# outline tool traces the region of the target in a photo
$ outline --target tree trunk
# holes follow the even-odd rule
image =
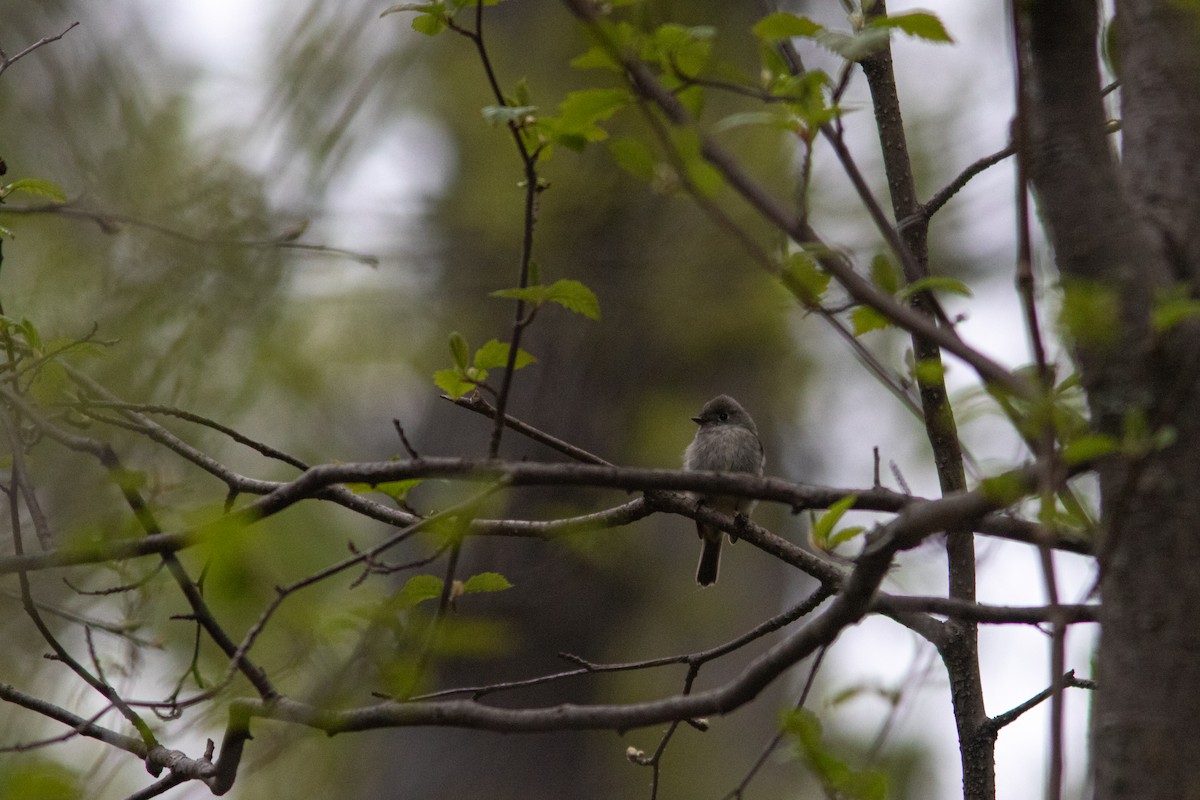
[[[1091,336],[1076,330],[1076,351],[1096,426],[1129,442],[1134,428],[1174,434],[1149,443],[1144,455],[1132,455],[1101,465],[1104,540],[1101,546],[1102,635],[1093,716],[1093,766],[1096,798],[1200,798],[1200,627],[1194,618],[1200,603],[1200,380],[1200,326],[1194,319],[1157,334],[1149,322],[1151,309],[1170,288],[1195,298],[1200,284],[1200,6],[1163,0],[1118,0],[1123,152],[1119,169],[1105,140],[1096,53],[1096,4],[1090,0],[1030,4],[1023,32],[1029,47],[1032,171],[1070,304],[1072,291],[1090,292],[1118,311],[1115,319],[1096,316],[1090,321],[1110,335]]]

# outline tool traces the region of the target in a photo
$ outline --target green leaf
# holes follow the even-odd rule
[[[484,370],[507,366],[511,344],[492,339],[476,351],[473,362],[475,367]],[[514,363],[514,369],[520,369],[536,361],[535,357],[523,349],[519,349]]]
[[[861,526],[852,526],[839,530],[828,538],[828,549],[835,549],[840,545],[862,534],[866,529]]]
[[[741,127],[751,126],[772,128],[782,130],[793,130],[796,126],[794,121],[789,115],[782,113],[778,110],[770,110],[766,111],[757,111],[741,112],[728,115],[717,122],[712,129],[714,133],[723,133]]]
[[[482,108],[481,113],[485,120],[495,126],[514,124],[519,126],[527,124],[536,118],[537,106],[529,105],[513,106],[503,105],[490,105]]]
[[[673,132],[672,137],[679,156],[683,163],[688,178],[700,193],[707,198],[714,198],[724,185],[724,180],[720,173],[705,160],[701,152],[699,137],[693,129],[679,128]]]
[[[513,586],[502,574],[494,572],[486,572],[473,575],[464,582],[462,590],[464,594],[469,593],[494,592],[508,589]]]
[[[710,26],[696,26],[690,27],[674,23],[667,23],[658,27],[651,36],[649,44],[653,53],[666,73],[693,77],[702,72],[708,61],[716,29]]]
[[[632,101],[632,96],[627,90],[618,88],[594,88],[569,93],[560,105],[556,117],[546,120],[545,129],[555,141],[563,142],[568,147],[573,140],[591,141],[601,141],[609,135],[598,123],[609,119]]]
[[[787,289],[804,304],[809,305],[819,304],[830,283],[831,276],[819,268],[815,261],[807,252],[798,251],[789,255],[781,274],[781,279]]]
[[[445,369],[435,372],[433,377],[435,384],[453,399],[457,399],[469,393],[475,389],[477,384],[467,379],[464,372],[456,369]]]
[[[798,709],[787,714],[782,723],[783,730],[795,740],[797,751],[820,782],[829,796],[855,800],[885,800],[887,793],[887,783],[884,774],[873,770],[854,770],[841,760],[822,739],[821,723],[809,709]]]
[[[871,21],[871,25],[880,28],[892,28],[897,29],[908,35],[934,43],[953,43],[953,40],[938,17],[930,12],[918,11],[909,11],[883,17],[877,17]]]
[[[777,12],[769,15],[758,21],[752,28],[753,35],[763,41],[772,42],[797,37],[805,37],[812,38],[825,29],[819,24],[806,17],[783,12]]]
[[[65,192],[53,182],[47,180],[35,178],[27,178],[17,180],[0,188],[0,200],[5,198],[17,192],[23,192],[47,198],[57,203],[66,203],[67,199]]]
[[[1018,473],[1008,472],[992,477],[986,478],[980,482],[979,488],[987,498],[1002,506],[1007,506],[1019,500],[1029,492],[1028,482]]]
[[[922,384],[929,384],[936,383],[942,380],[946,372],[946,366],[939,358],[931,358],[919,361],[913,365],[912,374],[917,381]]]
[[[816,519],[813,523],[811,537],[814,543],[822,549],[826,550],[830,549],[831,536],[835,527],[847,511],[851,509],[857,500],[857,495],[853,494],[844,497],[829,507],[826,512]]]
[[[1068,336],[1079,343],[1100,346],[1112,345],[1117,340],[1120,317],[1121,300],[1117,289],[1097,282],[1077,279],[1064,279],[1062,303],[1058,320]]]
[[[417,575],[408,579],[405,584],[397,594],[395,600],[395,609],[400,610],[410,608],[428,600],[439,598],[442,592],[443,580],[437,576],[429,575]]]
[[[871,280],[880,290],[890,295],[895,295],[903,285],[903,276],[901,272],[891,259],[882,253],[875,255],[872,259],[870,267]]]
[[[396,13],[409,12],[428,13],[442,7],[442,3],[438,2],[433,2],[429,3],[404,3],[391,6],[386,9],[380,14],[380,18]]]
[[[434,36],[439,34],[448,27],[448,17],[443,13],[431,13],[417,16],[412,20],[411,25],[413,30],[424,35],[430,36]]]
[[[622,71],[624,67],[619,60],[613,57],[607,48],[595,44],[582,54],[576,57],[569,62],[572,67],[579,69],[602,69]]]
[[[1073,465],[1085,463],[1120,451],[1121,447],[1119,441],[1113,437],[1100,434],[1088,434],[1074,439],[1066,444],[1061,451],[1061,457],[1066,464]]]
[[[556,303],[576,313],[582,314],[590,319],[600,320],[600,309],[598,300],[592,291],[578,280],[562,279],[548,286],[539,285],[493,291],[491,296],[528,302],[537,306],[550,302]]]
[[[411,490],[424,481],[418,478],[372,484],[356,482],[345,484],[348,489],[356,494],[381,493],[391,498],[397,502],[403,502]]]
[[[890,320],[884,315],[870,306],[861,306],[854,309],[850,314],[854,336],[859,336],[871,331],[885,329],[891,325]]]
[[[643,141],[630,137],[623,137],[612,140],[609,144],[608,148],[618,166],[636,178],[646,181],[652,180],[656,174],[657,161],[651,148]]]
[[[921,292],[930,292],[939,291],[952,293],[965,297],[972,297],[972,292],[966,284],[959,280],[945,276],[926,276],[903,287],[899,292],[899,298],[906,300]]]
[[[466,370],[469,363],[469,346],[467,340],[459,332],[455,331],[450,334],[449,341],[450,350],[456,366],[461,370]]]
[[[1161,333],[1165,332],[1189,320],[1200,318],[1200,299],[1192,298],[1187,287],[1179,286],[1157,296],[1151,310],[1151,320],[1155,331]]]
[[[854,34],[850,34],[834,31],[826,30],[814,37],[817,43],[849,61],[856,62],[879,51],[888,43],[889,33],[886,29],[876,28],[867,28]]]
[[[558,304],[569,310],[595,321],[600,320],[600,306],[596,295],[584,284],[576,280],[562,279],[547,287],[547,300]]]

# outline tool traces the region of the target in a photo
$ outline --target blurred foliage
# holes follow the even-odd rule
[[[10,51],[81,20],[82,26],[0,77],[0,148],[11,178],[38,177],[65,187],[70,206],[56,213],[15,195],[0,211],[0,223],[16,234],[4,242],[0,294],[7,315],[31,319],[46,338],[94,337],[99,346],[85,370],[127,400],[183,405],[311,461],[386,458],[401,450],[389,420],[399,416],[423,454],[481,454],[488,425],[436,399],[433,373],[453,362],[456,387],[503,363],[522,243],[522,167],[497,113],[476,53],[464,38],[417,36],[403,15],[378,18],[386,3],[313,0],[263,10],[259,106],[230,120],[199,85],[207,77],[171,50],[149,4],[0,0],[1,42]],[[676,466],[702,401],[727,390],[755,410],[774,474],[818,457],[787,423],[811,379],[814,359],[795,341],[795,301],[631,142],[648,138],[645,120],[629,107],[606,124],[612,140],[577,152],[560,145],[592,140],[609,107],[583,107],[583,88],[617,78],[564,67],[591,46],[559,3],[510,1],[485,11],[485,36],[503,90],[554,117],[559,145],[543,164],[534,252],[545,293],[564,285],[573,292],[541,301],[604,311],[597,323],[549,306],[529,329],[510,412],[617,463]],[[697,542],[685,522],[658,518],[632,529],[574,537],[560,543],[467,541],[462,575],[503,574],[467,584],[431,674],[417,675],[412,644],[430,623],[423,603],[442,588],[378,577],[352,589],[350,577],[303,590],[284,602],[253,652],[288,693],[331,705],[368,701],[369,692],[519,678],[564,669],[558,651],[615,661],[695,650],[725,640],[778,610],[798,587],[757,553],[734,551],[721,589],[700,596],[690,580]],[[415,796],[631,796],[648,780],[609,733],[515,739],[453,731],[404,731],[361,738],[391,755],[383,760],[355,744],[265,724],[231,797],[256,797],[332,787],[369,796],[399,785]],[[140,562],[69,573],[75,586],[94,591],[139,581],[137,592],[82,596],[48,575],[37,580],[38,600],[119,630],[99,648],[143,698],[214,684],[226,663],[206,644],[192,663],[195,628],[168,577]],[[339,510],[305,506],[245,529],[229,529],[182,559],[230,630],[244,633],[282,587],[377,541],[381,530]],[[753,5],[656,0],[631,11],[633,24],[661,32],[656,52],[721,60],[750,75],[759,68]],[[116,490],[94,464],[35,449],[30,465],[63,542],[136,534]],[[776,728],[780,688],[757,709],[715,724],[705,737],[686,730],[663,775],[680,797],[734,783],[719,765],[751,763]],[[221,511],[224,488],[131,434],[95,425],[145,481],[142,488],[166,530],[211,519]],[[786,196],[796,170],[792,143],[776,128],[736,125],[720,134],[766,184]],[[521,694],[520,700],[605,701],[679,690],[680,672],[618,674]],[[295,471],[234,447],[222,436],[172,420],[168,427],[247,474],[281,478]],[[38,648],[10,595],[0,635],[23,644],[0,657],[5,674],[48,690],[65,674],[53,664],[36,676],[13,652]],[[493,512],[545,517],[595,507],[597,494],[532,493]],[[768,252],[780,243],[756,216],[713,183],[714,203]],[[297,229],[302,239],[381,256],[377,271],[352,258],[283,248]],[[703,114],[714,121],[745,107],[740,99],[708,92]],[[432,490],[391,487],[394,499],[428,509],[442,500]],[[794,785],[798,770],[773,770],[759,783],[765,796]],[[28,740],[22,713],[0,723],[0,742]],[[546,450],[507,435],[505,457],[547,457]],[[767,524],[798,539],[798,521],[764,509]],[[449,332],[485,346],[446,357]],[[359,188],[425,191],[416,204]],[[706,33],[668,42],[667,19]],[[53,623],[76,646],[80,627],[66,616]],[[207,735],[222,725],[221,703],[203,718]],[[811,290],[821,277],[794,271],[793,278]],[[136,763],[117,780],[141,786]],[[171,729],[195,732],[190,714]],[[821,213],[839,210],[835,191]]]

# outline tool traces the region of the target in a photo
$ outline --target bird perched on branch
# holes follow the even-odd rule
[[[765,455],[753,420],[737,401],[726,395],[721,395],[708,402],[693,420],[699,427],[693,440],[684,451],[683,468],[690,471],[744,472],[762,475],[765,462]],[[697,521],[697,531],[703,543],[695,580],[702,586],[712,585],[717,580],[722,540],[722,531]],[[754,506],[755,500],[719,495],[697,495],[697,504],[736,515],[748,515]],[[731,534],[731,542],[737,539]]]

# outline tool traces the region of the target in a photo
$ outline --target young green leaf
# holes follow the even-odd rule
[[[437,576],[429,575],[417,575],[408,579],[396,597],[395,608],[399,610],[410,608],[422,602],[440,597],[443,585],[443,580]]]
[[[600,316],[599,303],[593,292],[579,281],[563,279],[548,286],[539,285],[493,291],[490,296],[523,301],[539,306],[547,302],[557,303],[568,309],[597,321]]]
[[[823,26],[806,17],[784,12],[778,12],[769,15],[758,21],[752,28],[752,33],[761,40],[769,42],[774,42],[795,37],[813,37],[824,30]]]
[[[507,366],[511,344],[492,339],[476,351],[473,362],[475,367],[484,370]],[[519,349],[514,364],[514,369],[520,369],[536,361],[535,357],[523,349]]]
[[[852,494],[844,497],[829,507],[826,512],[813,522],[811,537],[815,545],[824,550],[831,549],[831,536],[836,525],[847,511],[851,509],[857,500],[857,495]]]
[[[488,105],[481,109],[482,115],[486,121],[495,126],[514,124],[519,126],[524,125],[536,119],[537,106],[530,105],[514,106]]]
[[[1113,437],[1099,434],[1091,434],[1081,436],[1067,443],[1061,450],[1061,457],[1064,463],[1068,465],[1082,464],[1117,452],[1121,449],[1119,441]]]
[[[66,203],[67,199],[65,192],[51,181],[35,178],[23,178],[15,181],[0,188],[0,201],[17,192],[23,192],[47,198],[57,203]]]
[[[840,759],[822,739],[822,728],[819,720],[811,710],[800,708],[785,715],[782,724],[783,730],[794,739],[797,751],[820,782],[829,796],[843,798],[847,800],[885,800],[887,793],[886,777],[882,773],[872,770],[855,770]]]
[[[469,363],[469,346],[466,339],[459,332],[455,331],[450,334],[449,341],[449,345],[455,365],[461,370],[466,370]]]
[[[932,13],[921,11],[909,11],[873,19],[870,24],[879,28],[893,28],[911,36],[933,43],[953,43],[953,40],[938,17]]]
[[[444,369],[434,373],[434,383],[452,399],[457,399],[473,391],[476,387],[476,383],[467,379],[463,371],[455,369]]]
[[[407,480],[392,481],[375,484],[357,482],[345,484],[347,488],[356,494],[381,493],[391,498],[397,502],[403,502],[411,490],[423,482],[423,479],[405,479]]]
[[[888,318],[871,306],[860,306],[852,311],[850,315],[854,334],[858,336],[874,330],[886,329],[891,324]]]
[[[473,575],[463,583],[463,593],[495,592],[510,589],[512,585],[501,573],[491,572],[486,572]]]
[[[897,293],[903,284],[903,277],[898,267],[883,253],[873,256],[870,266],[871,281],[883,292],[893,295]]]
[[[819,304],[830,283],[831,276],[819,268],[814,260],[807,252],[798,251],[789,255],[781,274],[781,279],[787,289],[798,299],[807,305]]]
[[[600,318],[600,307],[598,299],[591,289],[577,280],[561,279],[547,287],[546,300],[560,305],[569,310],[582,315],[597,322]]]
[[[906,300],[921,292],[928,291],[942,291],[960,295],[964,297],[972,297],[972,292],[968,286],[959,280],[945,276],[926,276],[903,287],[898,294],[899,299]]]

